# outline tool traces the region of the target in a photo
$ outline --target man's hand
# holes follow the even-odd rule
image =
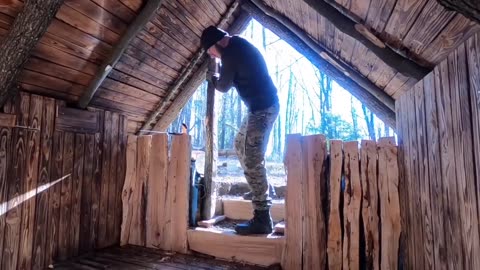
[[[207,81],[208,81],[215,84],[219,79],[219,74],[215,72],[209,71],[207,71],[206,77]]]

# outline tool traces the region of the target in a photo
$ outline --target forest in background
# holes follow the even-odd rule
[[[280,162],[283,158],[286,134],[299,133],[306,135],[313,134],[323,134],[329,139],[355,140],[366,139],[375,140],[383,136],[395,136],[394,132],[373,114],[369,109],[318,69],[288,44],[253,19],[241,35],[253,43],[263,54],[266,60],[270,74],[278,90],[281,110],[272,131],[267,152],[267,159]],[[247,111],[234,88],[226,93],[216,92],[215,101],[215,107],[218,123],[218,149],[233,149],[233,141]],[[198,89],[169,128],[169,132],[179,132],[183,123],[188,126],[194,148],[199,149],[203,148],[205,143],[205,124],[207,83],[205,81]]]

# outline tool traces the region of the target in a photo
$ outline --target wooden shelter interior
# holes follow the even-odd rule
[[[205,80],[210,60],[200,46],[200,34],[209,25],[219,26],[232,34],[239,34],[253,17],[308,58],[311,62],[371,109],[378,117],[397,131],[399,138],[399,158],[400,180],[407,188],[399,187],[402,225],[409,229],[402,233],[402,247],[410,252],[404,252],[405,269],[427,269],[441,261],[456,269],[480,269],[474,251],[480,251],[478,217],[469,230],[476,230],[476,238],[469,242],[467,235],[450,228],[444,240],[461,238],[458,255],[462,268],[455,268],[455,258],[446,255],[437,257],[442,251],[432,247],[431,263],[427,250],[410,240],[427,238],[427,229],[415,233],[413,226],[422,213],[411,212],[415,205],[403,204],[405,198],[425,198],[407,189],[415,189],[416,181],[434,180],[433,174],[405,179],[409,172],[429,171],[428,152],[419,150],[431,142],[416,128],[424,124],[425,133],[430,128],[428,115],[421,123],[414,107],[408,107],[407,97],[418,101],[413,91],[420,82],[427,101],[427,82],[422,81],[430,76],[447,76],[452,72],[464,72],[464,83],[470,85],[471,93],[464,101],[479,100],[480,8],[476,1],[420,0],[183,0],[162,1],[158,0],[1,0],[0,5],[0,50],[13,45],[7,42],[30,25],[45,25],[44,30],[33,42],[23,44],[24,38],[16,39],[20,46],[31,46],[25,61],[0,54],[0,61],[18,61],[17,70],[9,70],[0,77],[15,76],[10,83],[8,78],[0,78],[3,113],[0,119],[0,204],[0,239],[0,269],[41,269],[57,263],[60,269],[99,269],[109,263],[113,269],[192,269],[247,269],[251,266],[218,265],[208,268],[208,259],[188,268],[189,259],[181,258],[163,265],[155,251],[118,249],[121,234],[123,189],[126,171],[127,136],[150,134],[165,131],[201,83]],[[458,163],[455,172],[474,171],[470,177],[463,175],[463,184],[475,190],[464,197],[478,207],[480,171],[479,153],[471,153],[473,162],[467,170]],[[459,139],[470,134],[469,145],[464,145],[463,150],[478,149],[479,117],[472,107],[468,114],[469,130],[462,125]],[[451,55],[461,54],[469,61],[468,69],[452,70],[446,75],[435,70]],[[98,249],[113,246],[102,258],[88,264],[74,263],[66,265],[69,259]],[[12,204],[11,200],[68,175],[78,180],[68,184],[64,181],[46,191]],[[39,5],[58,10],[52,17],[34,17]],[[443,128],[434,123],[441,138],[435,143],[443,145],[443,132],[457,123],[451,118]],[[130,268],[117,262],[123,257],[131,257]],[[425,166],[415,171],[410,165],[427,160]],[[72,203],[66,210],[61,207],[66,195]],[[62,225],[71,211],[79,215]],[[71,229],[73,234],[63,241],[61,235]],[[435,199],[433,184],[429,197],[433,206]],[[452,102],[451,111],[463,104]],[[407,140],[419,131],[418,139]],[[438,233],[434,229],[429,236],[436,238]],[[438,168],[437,175],[449,173]],[[409,164],[408,155],[416,155]],[[269,251],[279,251],[277,245]],[[439,156],[447,152],[439,149]]]

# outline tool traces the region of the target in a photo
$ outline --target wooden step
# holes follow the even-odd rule
[[[223,209],[223,215],[230,219],[243,220],[250,220],[253,216],[253,211],[252,202],[250,201],[239,199],[222,199]],[[279,202],[280,201],[273,201],[271,211],[272,218],[274,222],[278,222],[285,219],[285,206],[283,201]]]
[[[241,236],[229,231],[220,231],[212,229],[197,228],[187,231],[189,248],[194,251],[213,256],[220,259],[231,261],[264,266],[269,266],[275,264],[282,262],[281,261],[285,238],[282,236],[267,235],[251,236]]]

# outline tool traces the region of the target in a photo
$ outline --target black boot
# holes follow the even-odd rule
[[[235,225],[235,230],[238,234],[242,235],[261,234],[268,234],[272,233],[273,228],[272,221],[270,213],[270,210],[254,210],[254,217],[249,221],[245,223]]]

